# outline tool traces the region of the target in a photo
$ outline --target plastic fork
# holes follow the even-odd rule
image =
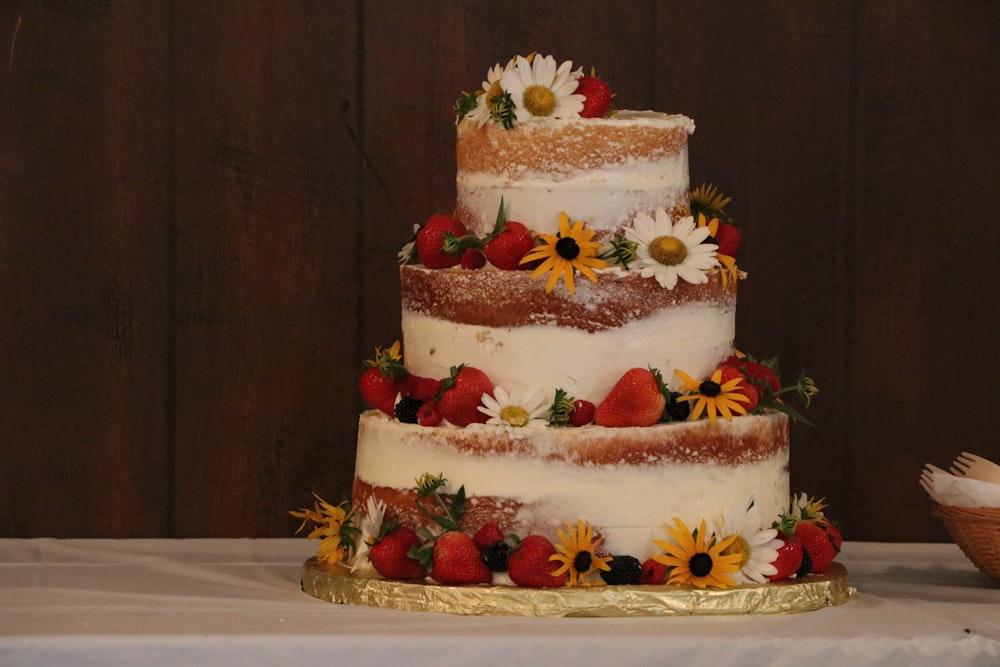
[[[955,460],[950,469],[952,474],[965,476],[969,478],[992,483],[1000,484],[1000,466],[985,458],[966,452],[962,452]]]
[[[943,505],[940,499],[937,495],[934,488],[933,476],[935,472],[947,474],[946,472],[930,464],[927,463],[920,476],[920,483],[931,499],[939,505]]]

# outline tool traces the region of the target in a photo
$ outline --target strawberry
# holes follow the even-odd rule
[[[418,258],[423,265],[432,269],[448,268],[459,264],[465,249],[460,239],[467,236],[467,230],[463,223],[454,217],[443,215],[431,215],[416,235],[415,246]]]
[[[741,241],[741,233],[737,227],[728,222],[724,222],[720,220],[715,235],[715,240],[718,245],[718,253],[724,255],[735,257]]]
[[[621,377],[604,400],[595,409],[594,422],[599,425],[609,427],[648,426],[655,424],[660,420],[666,404],[666,400],[662,391],[662,381],[658,371],[644,368],[631,368]]]
[[[483,551],[495,544],[504,540],[505,536],[496,521],[490,521],[483,525],[473,536],[473,540],[479,550]]]
[[[459,585],[491,583],[493,575],[485,563],[472,537],[460,531],[451,531],[443,534],[436,540],[433,551],[433,563],[430,574],[431,578],[444,585]]]
[[[408,374],[401,362],[401,357],[399,353],[399,340],[386,350],[376,348],[374,359],[368,359],[363,362],[364,370],[359,381],[359,389],[363,399],[367,404],[380,410],[390,416],[395,416],[395,403],[401,387]]]
[[[481,268],[486,264],[486,258],[481,250],[477,248],[466,248],[462,255],[461,254],[460,264],[463,269],[473,270]]]
[[[829,533],[818,522],[811,520],[803,520],[796,522],[793,535],[800,540],[803,549],[809,556],[812,562],[811,573],[824,573],[836,556],[837,551]]]
[[[527,268],[519,262],[535,245],[535,239],[526,226],[519,222],[513,221],[504,221],[485,244],[483,250],[490,263],[498,269],[507,270],[515,270]]]
[[[608,115],[611,108],[613,95],[607,83],[594,76],[584,76],[579,79],[575,93],[585,97],[583,108],[579,115],[583,118],[602,118]]]
[[[452,368],[450,377],[445,379],[437,399],[438,408],[443,418],[454,425],[464,427],[471,423],[485,423],[490,417],[478,410],[483,394],[492,394],[494,388],[492,383],[483,371],[469,366],[462,365]]]
[[[777,581],[789,578],[796,574],[803,560],[803,553],[801,541],[794,536],[790,536],[779,530],[777,538],[781,540],[783,544],[777,549],[778,553],[777,559],[772,563],[778,570],[776,574],[768,576],[769,581]]]
[[[840,552],[842,544],[842,534],[839,527],[828,521],[822,525],[827,532],[837,552]]]
[[[586,425],[593,422],[595,413],[595,405],[589,401],[580,399],[573,402],[573,410],[570,414],[569,419],[569,423],[578,427]]]
[[[411,396],[423,402],[431,401],[440,392],[443,380],[430,378],[409,374],[403,381],[400,386],[400,393],[406,396]]]
[[[723,385],[735,378],[739,378],[741,382],[734,390],[747,398],[748,402],[739,404],[746,409],[748,415],[757,407],[760,397],[757,388],[751,384],[744,374],[736,366],[724,365],[720,367],[722,374],[719,384]]]
[[[780,379],[777,372],[771,365],[754,361],[748,358],[741,359],[731,354],[723,365],[732,366],[740,370],[751,384],[757,388],[759,400],[765,401],[769,392],[772,396],[781,390]]]
[[[663,584],[666,579],[666,566],[650,557],[642,563],[642,569],[640,577],[640,584],[651,585],[658,585]]]
[[[425,401],[418,409],[416,414],[417,418],[417,423],[422,426],[426,426],[430,427],[437,426],[443,419],[437,405],[434,401]]]
[[[369,551],[369,558],[378,573],[388,579],[422,579],[425,575],[425,570],[421,563],[408,555],[411,548],[419,545],[420,539],[414,531],[404,525],[389,529],[391,530],[372,545]]]
[[[518,586],[539,588],[554,588],[563,586],[566,580],[565,576],[556,576],[552,574],[559,566],[557,562],[550,560],[551,556],[557,553],[553,543],[542,535],[529,535],[520,541],[519,546],[508,556],[508,574],[511,580]]]

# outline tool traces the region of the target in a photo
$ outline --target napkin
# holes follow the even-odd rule
[[[947,472],[936,472],[932,474],[934,492],[942,505],[962,507],[1000,508],[1000,484],[991,483],[966,477],[953,475]]]

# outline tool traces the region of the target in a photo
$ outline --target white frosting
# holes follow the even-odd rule
[[[618,328],[592,332],[542,324],[508,328],[459,324],[403,308],[402,321],[404,360],[409,371],[423,377],[446,378],[452,365],[466,364],[483,370],[494,383],[509,390],[518,386],[535,387],[553,395],[556,388],[562,388],[575,397],[600,402],[626,370],[633,367],[650,367],[660,370],[664,380],[673,390],[679,386],[674,374],[676,367],[693,377],[707,377],[732,350],[735,327],[735,308],[712,303],[692,302],[656,312],[651,317],[634,320]]]
[[[637,212],[653,210],[658,207],[670,208],[685,201],[689,187],[688,157],[686,148],[682,153],[653,161],[631,161],[627,164],[592,170],[578,170],[572,176],[561,178],[518,171],[497,174],[461,172],[456,178],[458,200],[473,215],[468,222],[471,232],[483,236],[491,231],[502,199],[507,207],[507,219],[519,221],[538,233],[556,234],[559,230],[560,214],[565,211],[572,221],[583,220],[591,230],[614,230],[631,220]]]
[[[703,421],[634,429],[606,429],[599,427],[548,429],[529,435],[527,452],[474,454],[450,446],[441,429],[457,438],[508,437],[494,427],[476,424],[461,430],[451,427],[428,428],[396,422],[373,410],[361,416],[355,475],[369,485],[411,490],[415,478],[424,472],[441,473],[449,480],[448,493],[463,484],[472,507],[477,495],[514,499],[528,506],[517,519],[528,524],[538,521],[549,524],[553,537],[557,528],[582,518],[602,533],[608,552],[646,558],[658,551],[650,540],[667,538],[664,526],[678,516],[693,529],[702,518],[717,522],[723,511],[746,504],[752,497],[762,516],[776,516],[787,507],[789,496],[787,446],[761,460],[731,463],[652,460],[642,465],[621,464],[581,465],[565,460],[575,444],[597,445],[604,439],[639,430],[649,434],[651,429],[696,429],[710,426]],[[738,437],[747,430],[770,426],[760,421],[784,419],[773,415],[744,417],[715,425],[722,437]],[[521,526],[504,527],[517,533]]]

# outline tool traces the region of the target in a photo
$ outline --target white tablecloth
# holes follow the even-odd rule
[[[858,592],[848,604],[800,614],[769,616],[616,618],[524,618],[459,616],[342,606],[315,599],[299,591],[301,563],[314,553],[315,543],[304,539],[236,540],[104,540],[0,539],[0,666],[29,665],[367,665],[591,665],[787,665],[797,667],[824,665],[1000,665],[1000,588],[975,570],[954,545],[846,543],[840,559]]]

